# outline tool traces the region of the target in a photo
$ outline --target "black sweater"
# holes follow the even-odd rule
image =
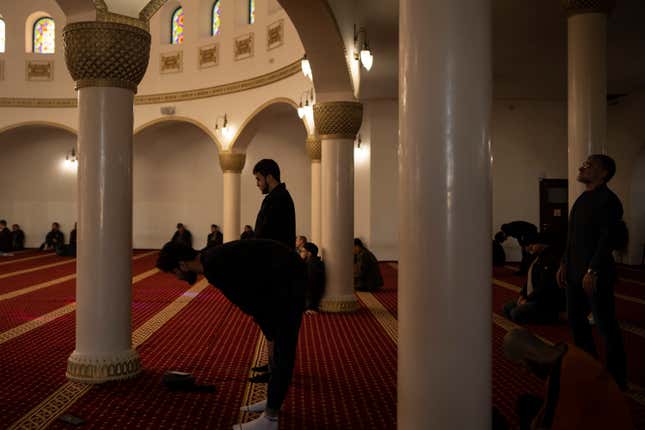
[[[264,199],[256,219],[255,230],[255,234],[258,239],[272,239],[282,243],[291,249],[295,249],[296,226],[295,225],[295,209],[293,201],[284,183],[279,183]]]

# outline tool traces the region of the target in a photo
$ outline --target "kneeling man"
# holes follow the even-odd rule
[[[272,240],[257,239],[229,242],[221,246],[198,251],[181,242],[168,242],[161,251],[156,266],[164,272],[171,272],[191,285],[195,283],[199,274],[203,274],[212,285],[221,290],[224,295],[244,312],[252,316],[268,340],[273,342],[271,377],[268,384],[268,395],[267,400],[249,406],[244,409],[253,412],[265,411],[258,419],[245,424],[236,425],[233,429],[278,429],[278,414],[291,380],[294,366],[296,348],[305,299],[306,267],[298,255],[283,244]]]

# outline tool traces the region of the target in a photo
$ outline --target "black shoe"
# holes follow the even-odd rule
[[[267,364],[264,365],[250,368],[254,372],[268,372],[269,370],[269,365]]]
[[[249,378],[249,381],[253,383],[268,383],[271,377],[271,373],[269,372],[265,372],[267,373],[262,373]]]

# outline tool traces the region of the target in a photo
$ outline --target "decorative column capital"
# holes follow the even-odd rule
[[[104,87],[117,87],[129,89],[136,93],[138,85],[141,81],[147,68],[149,59],[151,39],[150,33],[141,28],[121,23],[92,21],[72,23],[65,26],[63,33],[66,63],[72,77],[76,82],[76,89],[93,86]]]
[[[242,153],[220,152],[219,157],[220,165],[224,173],[240,173],[244,169],[246,153]]]
[[[362,124],[363,105],[358,102],[329,102],[317,103],[313,106],[314,116],[314,123],[321,139],[354,139]]]
[[[563,6],[569,17],[580,14],[591,13],[604,13],[609,15],[615,6],[617,0],[562,0]]]
[[[309,157],[312,161],[321,161],[321,140],[319,136],[313,135],[308,135],[306,141],[306,146]]]

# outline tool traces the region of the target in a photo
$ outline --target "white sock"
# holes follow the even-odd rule
[[[267,405],[267,401],[266,399],[250,405],[244,405],[239,409],[243,412],[261,412],[265,410]]]
[[[254,420],[247,423],[237,424],[233,426],[233,430],[278,430],[278,421],[277,417],[273,418],[268,417],[263,413],[260,417]]]

